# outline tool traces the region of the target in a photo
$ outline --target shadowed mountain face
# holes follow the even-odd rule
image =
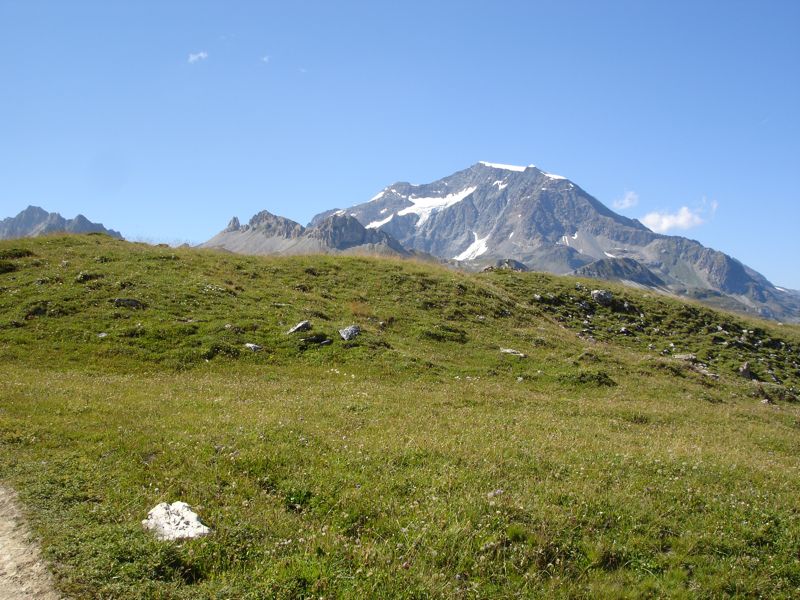
[[[782,320],[800,320],[800,294],[775,287],[760,274],[727,255],[683,237],[656,234],[636,220],[618,215],[566,178],[545,172],[533,166],[521,167],[481,162],[430,184],[414,185],[403,182],[388,186],[371,200],[338,212],[354,216],[368,229],[386,232],[408,249],[429,253],[442,259],[459,261],[468,268],[483,267],[505,257],[519,261],[531,269],[563,274],[572,273],[629,281],[699,298],[709,303]],[[337,211],[328,211],[312,219],[310,226],[316,226]]]
[[[121,239],[121,234],[116,231],[107,229],[101,224],[91,222],[82,215],[78,215],[73,219],[66,219],[57,213],[49,213],[40,207],[30,206],[16,216],[3,219],[0,223],[0,239],[10,239],[28,237],[34,237],[51,233],[88,233],[99,232]]]
[[[227,228],[201,246],[209,248],[219,248],[246,254],[265,254],[290,255],[323,253],[330,254],[368,254],[394,256],[408,256],[409,252],[387,233],[366,228],[354,217],[337,212],[317,221],[313,227],[306,228],[291,220],[263,211],[251,218],[248,224],[242,226],[237,218],[233,218]]]

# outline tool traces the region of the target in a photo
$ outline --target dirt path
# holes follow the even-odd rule
[[[0,600],[26,600],[31,599],[58,600],[62,597],[54,591],[51,577],[40,557],[38,549],[35,544],[31,542],[30,533],[24,521],[15,493],[0,482]]]

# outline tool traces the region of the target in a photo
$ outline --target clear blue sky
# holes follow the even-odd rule
[[[201,242],[223,228],[234,214],[245,220],[262,208],[306,223],[315,212],[365,201],[393,181],[429,182],[480,161],[535,165],[568,177],[608,205],[639,218],[732,254],[780,285],[800,289],[800,34],[800,1],[434,1],[228,1],[0,0],[0,216],[12,216],[31,203],[70,217],[80,212],[136,240]]]

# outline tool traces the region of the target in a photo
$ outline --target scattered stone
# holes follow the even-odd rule
[[[622,327],[619,329],[619,333],[623,335],[631,335],[631,333],[626,327]]]
[[[308,337],[301,338],[300,342],[307,344],[313,344],[326,345],[326,342],[331,344],[331,340],[327,338],[324,334],[315,334]]]
[[[82,283],[102,278],[105,277],[101,274],[97,274],[84,272],[80,272],[76,277],[76,282]]]
[[[343,340],[347,341],[351,340],[360,335],[361,331],[360,327],[357,325],[351,325],[343,329],[339,330],[339,334]]]
[[[135,310],[144,309],[146,305],[142,302],[136,299],[128,298],[115,298],[113,302],[115,307],[121,307],[130,308]]]
[[[591,291],[591,296],[594,301],[602,306],[610,306],[613,301],[613,295],[610,291],[599,289]]]
[[[743,377],[750,380],[754,379],[753,373],[750,368],[749,362],[745,362],[740,366],[738,370],[738,374]]]
[[[500,352],[503,353],[512,355],[517,356],[521,358],[525,358],[528,356],[527,355],[520,351],[514,349],[508,348],[500,348]]]
[[[696,363],[697,361],[697,356],[694,354],[689,353],[691,354],[676,354],[675,353],[674,358],[678,360],[682,360],[687,362]]]
[[[171,504],[165,502],[157,505],[149,512],[146,519],[142,521],[143,528],[152,531],[158,540],[175,540],[195,538],[207,535],[212,531],[201,523],[197,514],[193,512],[187,503],[178,501]]]
[[[108,333],[104,332],[100,332],[102,333],[97,334],[97,337],[101,339],[106,338],[108,335]]]
[[[254,343],[245,343],[244,346],[254,352],[259,352],[262,348],[263,347],[259,345]]]
[[[491,499],[492,498],[502,495],[505,491],[502,489],[496,489],[487,493],[487,498]]]
[[[287,332],[287,334],[291,334],[310,330],[312,328],[311,321],[305,320],[298,323]]]
[[[499,260],[492,266],[488,266],[482,270],[485,272],[490,272],[498,270],[507,270],[515,272],[526,272],[529,270],[526,265],[513,259],[506,258]]]

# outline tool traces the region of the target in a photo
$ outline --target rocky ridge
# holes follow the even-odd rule
[[[5,218],[0,223],[0,239],[11,239],[29,237],[35,237],[52,233],[103,233],[119,239],[123,238],[118,231],[107,229],[101,224],[92,222],[82,215],[78,215],[73,219],[66,219],[58,213],[49,213],[40,207],[29,206],[14,217]]]

